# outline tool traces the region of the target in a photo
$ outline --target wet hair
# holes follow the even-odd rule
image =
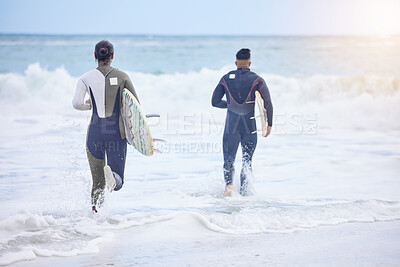
[[[110,59],[112,54],[114,53],[114,49],[112,44],[108,41],[107,40],[103,40],[98,43],[97,43],[95,47],[95,51],[96,59],[99,61],[106,61]]]
[[[250,49],[246,48],[243,48],[237,52],[236,57],[237,60],[245,60],[250,59]]]

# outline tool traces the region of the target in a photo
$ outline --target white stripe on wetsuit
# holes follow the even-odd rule
[[[88,110],[92,106],[84,102],[84,100],[86,93],[90,95],[89,88],[90,87],[92,91],[96,105],[99,118],[105,118],[105,83],[106,77],[97,69],[93,69],[82,76],[78,82],[74,98],[73,99],[73,104],[74,108],[81,110]]]

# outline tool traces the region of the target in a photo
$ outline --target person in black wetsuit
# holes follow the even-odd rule
[[[269,91],[265,81],[259,76],[248,68],[251,66],[250,55],[250,49],[244,48],[237,52],[236,57],[236,63],[237,69],[230,72],[223,76],[214,91],[212,98],[212,106],[220,108],[227,108],[227,113],[223,138],[224,174],[224,178],[226,183],[225,196],[231,196],[234,190],[233,186],[234,164],[239,144],[240,142],[242,149],[242,162],[240,195],[249,195],[248,180],[248,176],[252,171],[252,157],[257,144],[257,134],[252,132],[256,131],[256,124],[255,120],[250,118],[254,117],[255,91],[259,91],[264,101],[268,124],[266,137],[270,134],[272,126],[273,108]],[[221,100],[225,94],[227,100]]]

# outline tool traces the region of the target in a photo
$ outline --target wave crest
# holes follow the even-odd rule
[[[318,126],[324,128],[331,128],[368,129],[372,126],[387,130],[400,130],[400,110],[400,78],[389,76],[366,75],[362,76],[329,76],[317,75],[306,77],[288,77],[264,73],[260,74],[266,81],[271,93],[276,115],[287,114],[291,115],[306,114],[316,114]],[[156,74],[132,72],[128,72],[137,90],[140,99],[147,110],[160,111],[167,111],[171,114],[178,114],[194,112],[220,112],[210,106],[210,100],[212,93],[220,78],[228,70],[225,68],[220,70],[203,69],[197,72],[166,74]],[[64,114],[72,112],[71,102],[78,77],[73,77],[62,67],[52,71],[46,70],[37,63],[29,65],[24,75],[10,73],[0,74],[0,100],[3,110],[9,109],[11,105],[21,105],[30,109],[30,113],[40,113],[44,110],[56,110]]]

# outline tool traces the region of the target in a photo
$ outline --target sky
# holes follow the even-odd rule
[[[235,0],[141,0],[5,0],[0,0],[0,33],[51,34],[132,34],[155,35],[389,35],[400,34],[400,0],[246,0],[241,1]]]

